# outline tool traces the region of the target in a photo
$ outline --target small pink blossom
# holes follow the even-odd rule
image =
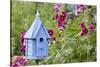
[[[83,22],[80,23],[80,28],[85,28],[85,23]]]
[[[53,9],[56,13],[57,12],[60,10],[60,4],[56,3],[55,2]]]
[[[11,65],[11,67],[20,67],[21,66],[19,62],[15,62],[17,63]]]
[[[18,67],[27,65],[28,61],[24,56],[15,56],[13,57],[12,58],[11,67]]]
[[[94,25],[92,24],[91,25],[90,23],[89,28],[92,32],[94,29]]]
[[[54,30],[53,29],[49,29],[48,32],[51,37],[53,37],[54,33]]]
[[[25,32],[21,32],[21,41],[20,52],[23,53],[25,52],[25,45],[24,42],[25,44],[24,39]]]
[[[82,31],[80,33],[81,36],[85,35],[89,32],[88,31],[86,28],[82,28]]]
[[[21,32],[21,45],[25,44],[24,43],[24,38],[25,32]]]
[[[20,50],[21,53],[24,53],[25,52],[25,48],[26,46],[25,45],[21,45]]]
[[[67,12],[65,10],[64,13],[63,11],[61,15],[56,17],[57,25],[58,29],[62,29],[64,22],[66,22],[66,20],[68,16]]]

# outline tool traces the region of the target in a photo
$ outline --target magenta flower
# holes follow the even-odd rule
[[[89,28],[92,32],[94,29],[94,25],[92,24],[91,25],[90,23]]]
[[[54,30],[53,29],[49,29],[48,32],[51,37],[53,37],[54,33]]]
[[[18,62],[22,65],[26,65],[27,63],[27,61],[25,57],[23,56],[19,56],[16,58],[16,62]]]
[[[24,39],[25,32],[21,32],[21,43],[20,52],[23,53],[25,52],[25,45],[24,42],[25,44]]]
[[[60,4],[56,3],[56,5],[55,3],[53,8],[55,12],[58,12],[60,8]]]
[[[75,15],[78,16],[79,16],[79,15],[85,8],[85,6],[83,5],[72,5],[72,9]]]
[[[77,9],[82,10],[86,7],[83,5],[77,5]]]
[[[83,22],[80,23],[80,28],[85,28],[85,23]]]
[[[84,10],[85,6],[84,5],[80,5],[80,9],[83,10]]]
[[[28,60],[23,56],[15,56],[11,58],[13,59],[12,60],[11,67],[17,67],[24,66],[28,64]]]
[[[88,31],[86,28],[82,28],[82,31],[80,33],[81,36],[85,35],[89,32]]]
[[[65,20],[67,16],[67,12],[62,12],[62,16],[61,14],[59,19],[62,21],[60,22],[64,22],[64,20]]]
[[[17,63],[11,65],[11,67],[20,67],[21,66],[19,62],[15,62]]]
[[[62,13],[59,18],[58,16],[56,17],[57,25],[58,29],[62,29],[63,26],[62,26],[65,21],[66,23],[65,19],[66,21],[68,14],[67,16],[67,12],[62,12]]]
[[[62,20],[61,19],[57,19],[57,25],[58,29],[61,29],[62,27]]]
[[[25,45],[21,45],[20,50],[21,53],[24,53],[25,52],[25,48],[26,46]]]
[[[21,32],[21,45],[25,44],[24,43],[24,38],[25,32]]]

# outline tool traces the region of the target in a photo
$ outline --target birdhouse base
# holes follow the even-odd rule
[[[28,59],[46,59],[48,57],[25,57]]]

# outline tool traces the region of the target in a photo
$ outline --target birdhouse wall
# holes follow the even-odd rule
[[[48,55],[48,43],[47,36],[43,27],[42,28],[42,24],[37,35],[36,44],[36,48],[37,46],[36,51],[37,51],[36,54],[37,57],[44,57]]]
[[[35,40],[31,39],[27,39],[26,42],[26,49],[25,54],[27,57],[28,58],[33,58],[34,55],[35,57],[35,50],[36,40],[34,39]]]
[[[40,40],[41,39],[37,39],[36,44],[36,56],[39,57],[47,56],[48,54],[48,43],[46,39],[43,39],[42,43]]]

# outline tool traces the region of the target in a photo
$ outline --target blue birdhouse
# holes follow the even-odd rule
[[[26,47],[25,51],[25,55],[27,59],[43,59],[47,57],[48,55],[48,47],[49,41],[48,40],[50,37],[46,29],[42,23],[41,19],[40,21],[40,16],[38,10],[36,16],[35,20],[31,26],[25,34],[24,36]]]

